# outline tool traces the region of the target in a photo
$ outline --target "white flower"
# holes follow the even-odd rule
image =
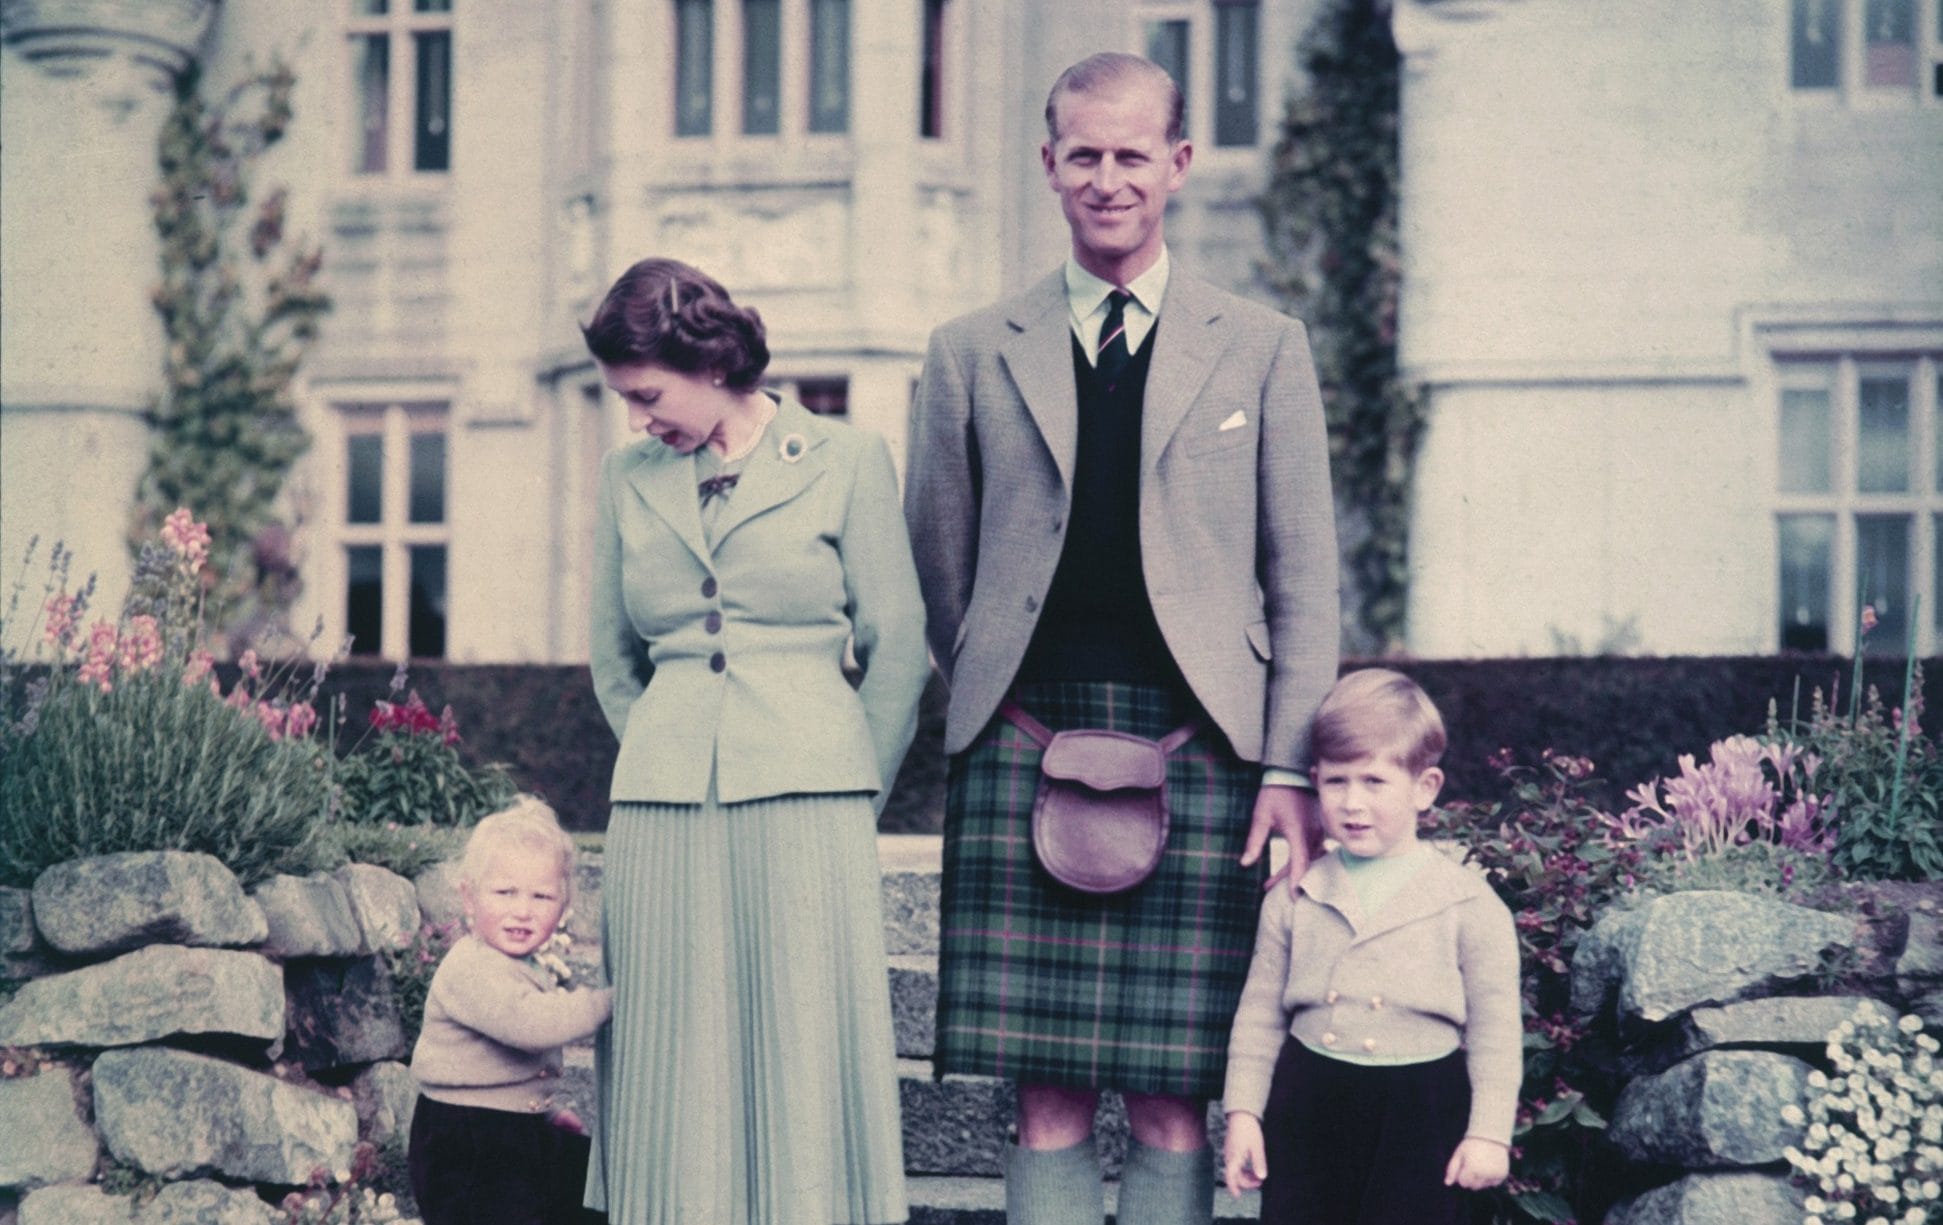
[[[1913,1015],[1903,1015],[1898,1022],[1898,1029],[1903,1033],[1912,1035],[1920,1032],[1924,1026],[1920,1017]]]
[[[1806,1123],[1806,1115],[1798,1105],[1791,1103],[1782,1107],[1780,1114],[1783,1121],[1793,1125],[1799,1126]]]

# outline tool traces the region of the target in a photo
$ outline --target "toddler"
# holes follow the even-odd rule
[[[1439,794],[1445,731],[1436,707],[1413,681],[1391,670],[1367,669],[1343,677],[1320,705],[1313,724],[1313,757],[1324,832],[1337,846],[1310,866],[1295,896],[1276,888],[1265,897],[1251,967],[1233,1026],[1224,1097],[1228,1123],[1224,1172],[1231,1195],[1259,1185],[1265,1225],[1438,1225],[1466,1219],[1470,1192],[1506,1179],[1522,1054],[1518,945],[1510,913],[1479,875],[1417,840],[1417,822]]]
[[[590,1148],[583,1125],[554,1101],[565,1043],[592,1034],[612,1012],[612,990],[605,988],[564,989],[533,957],[551,938],[570,900],[574,846],[546,804],[524,796],[507,809],[481,819],[468,840],[461,863],[461,892],[468,930],[444,958],[432,979],[411,1067],[421,1089],[408,1143],[411,1184],[425,1225],[547,1225],[578,1220]]]

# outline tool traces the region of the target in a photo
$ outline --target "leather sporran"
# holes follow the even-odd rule
[[[1158,741],[1119,731],[1080,729],[1054,733],[1009,700],[1001,705],[1000,713],[1042,747],[1039,782],[1030,822],[1036,858],[1054,879],[1074,890],[1094,894],[1119,893],[1139,885],[1153,873],[1164,851],[1170,827],[1166,785],[1167,755],[1191,738],[1195,724],[1179,727]]]

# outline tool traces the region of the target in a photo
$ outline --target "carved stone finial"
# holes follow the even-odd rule
[[[105,68],[122,74],[131,68],[157,91],[169,90],[175,77],[195,58],[210,27],[219,0],[0,0],[0,40],[23,60],[58,78],[87,78]]]

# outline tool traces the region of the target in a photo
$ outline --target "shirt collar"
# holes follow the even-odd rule
[[[1091,273],[1069,256],[1065,266],[1065,283],[1070,308],[1075,319],[1085,319],[1097,311],[1110,293],[1119,287]],[[1152,317],[1157,317],[1169,279],[1170,261],[1168,250],[1163,245],[1160,256],[1150,268],[1135,278],[1125,287],[1136,303]]]

